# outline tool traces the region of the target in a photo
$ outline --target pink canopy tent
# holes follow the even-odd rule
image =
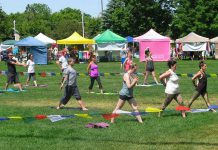
[[[139,51],[140,61],[145,61],[145,55],[144,53],[146,48],[149,47],[150,51],[152,52],[152,56],[154,61],[168,61],[170,57],[170,38],[163,36],[156,32],[152,29],[151,28],[148,32],[138,37],[135,37],[134,40],[135,42],[139,42]]]

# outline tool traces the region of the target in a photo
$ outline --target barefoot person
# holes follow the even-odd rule
[[[63,106],[67,104],[71,97],[74,96],[82,109],[83,110],[88,110],[85,106],[82,100],[81,99],[80,93],[77,85],[77,74],[76,70],[73,70],[75,69],[71,67],[74,65],[74,62],[72,58],[69,58],[68,60],[68,64],[69,64],[66,70],[66,72],[64,80],[61,85],[60,88],[62,89],[64,85],[65,81],[66,82],[65,91],[64,97],[60,100],[59,105],[58,104],[57,109],[59,109],[63,107]]]
[[[119,99],[117,104],[113,112],[113,114],[116,114],[117,110],[121,109],[124,105],[127,100],[133,110],[136,114],[136,119],[137,117],[138,122],[142,123],[142,120],[140,114],[138,110],[137,102],[135,100],[133,96],[133,89],[135,85],[136,85],[138,81],[138,77],[137,77],[133,74],[135,73],[137,68],[136,64],[132,63],[134,64],[130,64],[130,67],[128,71],[124,74],[123,79],[123,86],[120,92],[119,93]],[[114,123],[115,119],[114,121],[115,118],[112,118],[111,121],[111,123]]]
[[[165,87],[166,99],[161,108],[163,111],[170,103],[174,98],[179,105],[184,105],[183,102],[182,98],[180,94],[179,87],[179,79],[175,72],[176,70],[176,61],[172,60],[171,59],[168,63],[169,70],[168,70],[159,77],[160,80],[166,88]],[[181,111],[183,119],[184,118],[186,117],[185,111]]]
[[[199,66],[200,70],[196,73],[192,79],[193,84],[196,88],[196,91],[192,97],[191,101],[189,102],[188,107],[190,108],[193,102],[201,95],[203,98],[208,108],[209,106],[210,108],[210,104],[207,91],[207,77],[205,72],[207,67],[206,63],[204,61],[200,61],[199,64]],[[211,111],[216,112],[214,109],[211,109]],[[195,82],[198,81],[198,83]]]
[[[16,71],[16,65],[20,66],[24,66],[25,68],[25,65],[20,63],[17,61],[13,59],[13,54],[11,53],[8,54],[9,59],[7,61],[8,72],[8,76],[6,77],[8,77],[7,82],[5,86],[5,89],[6,91],[9,85],[10,84],[14,83],[14,86],[19,88],[20,91],[24,90],[22,88],[22,86],[20,82],[19,83],[18,73]]]
[[[151,73],[156,84],[158,84],[157,78],[156,77],[154,68],[154,64],[152,56],[152,54],[149,49],[150,48],[146,48],[145,53],[146,59],[145,57],[146,66],[146,70],[144,78],[144,84],[147,84],[147,79],[149,74]]]
[[[95,80],[96,80],[99,86],[100,92],[103,93],[103,89],[100,78],[100,74],[98,70],[97,60],[95,55],[92,55],[91,58],[91,60],[87,68],[88,73],[90,77],[90,81],[89,90],[88,92],[90,93],[93,87]]]
[[[35,64],[33,60],[33,56],[34,55],[30,54],[29,59],[26,63],[26,65],[28,68],[28,77],[26,81],[26,84],[27,86],[31,78],[33,79],[34,85],[35,86],[37,87],[37,85],[35,73]]]

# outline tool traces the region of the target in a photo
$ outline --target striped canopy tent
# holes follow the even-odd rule
[[[92,39],[88,39],[83,37],[76,32],[74,32],[71,36],[65,39],[59,40],[57,40],[57,44],[95,44],[95,41]]]

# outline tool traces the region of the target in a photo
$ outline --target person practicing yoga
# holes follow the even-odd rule
[[[31,53],[29,56],[29,60],[26,62],[26,66],[28,67],[27,73],[28,71],[28,77],[26,81],[26,85],[28,85],[29,82],[32,77],[34,84],[35,87],[37,87],[36,77],[35,72],[35,64],[33,60],[33,56]]]
[[[133,110],[136,115],[135,115],[137,120],[141,123],[143,122],[141,118],[140,113],[138,110],[138,106],[136,101],[133,96],[133,89],[137,83],[138,81],[138,77],[136,77],[134,73],[135,73],[137,69],[137,65],[135,63],[131,63],[129,67],[130,67],[128,71],[123,75],[123,85],[121,91],[119,93],[119,99],[115,108],[113,112],[112,113],[114,114],[123,107],[126,101],[128,101]],[[113,123],[115,122],[115,118],[111,118],[111,123]]]
[[[88,93],[90,93],[93,87],[95,80],[97,81],[99,88],[101,93],[103,94],[103,89],[102,84],[100,78],[100,74],[98,69],[97,60],[95,55],[92,55],[91,58],[91,60],[89,64],[88,63],[87,71],[90,77],[90,83],[88,91]]]
[[[84,102],[81,100],[81,96],[77,85],[77,74],[76,70],[72,67],[74,64],[74,60],[71,58],[69,58],[68,61],[68,65],[66,69],[66,72],[65,77],[60,87],[62,89],[64,85],[65,81],[66,83],[64,95],[63,99],[62,97],[61,99],[58,106],[57,105],[57,109],[59,109],[63,107],[63,106],[67,104],[71,97],[74,96],[79,104],[82,110],[88,110],[85,106]]]
[[[199,66],[200,70],[193,76],[192,80],[193,84],[196,88],[196,90],[192,97],[190,102],[188,103],[188,107],[190,108],[193,102],[201,95],[205,102],[208,108],[209,106],[210,108],[210,104],[208,96],[207,87],[207,77],[205,72],[207,67],[206,63],[204,61],[200,61],[199,64]],[[211,111],[216,112],[214,109],[210,109]]]
[[[25,64],[22,64],[17,61],[14,59],[13,58],[13,54],[10,52],[8,55],[9,59],[8,57],[7,63],[8,71],[7,77],[7,81],[5,87],[6,92],[9,85],[10,84],[14,83],[14,86],[19,88],[20,91],[23,91],[22,86],[19,80],[18,74],[16,70],[16,65],[19,66],[24,66],[25,68]]]
[[[156,77],[155,73],[154,64],[152,56],[152,52],[151,54],[150,50],[148,46],[145,51],[145,58],[146,56],[145,60],[146,64],[146,68],[145,68],[146,70],[144,74],[144,84],[147,85],[148,83],[147,84],[147,79],[150,73],[151,74],[152,74],[154,80],[156,84],[159,84]]]
[[[175,72],[177,67],[176,62],[175,60],[169,60],[167,64],[168,64],[169,70],[168,70],[159,77],[160,80],[166,88],[165,87],[166,99],[163,104],[161,108],[163,110],[170,104],[173,99],[175,99],[178,104],[184,106],[182,98],[180,93],[179,86],[179,79]],[[184,118],[186,117],[185,111],[181,111],[183,119]],[[160,118],[161,113],[160,111],[159,116]]]

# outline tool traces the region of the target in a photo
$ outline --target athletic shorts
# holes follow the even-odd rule
[[[35,79],[35,73],[28,73],[28,77],[30,81],[31,77],[34,81]]]
[[[124,63],[126,59],[127,58],[121,58],[121,63],[124,64]]]
[[[129,97],[125,95],[119,95],[119,98],[124,101],[127,101],[133,98],[134,97]]]
[[[7,83],[12,84],[12,83],[16,84],[17,83],[21,83],[19,81],[18,74],[17,73],[13,74],[12,73],[8,73],[8,74],[7,78],[8,76]]]

